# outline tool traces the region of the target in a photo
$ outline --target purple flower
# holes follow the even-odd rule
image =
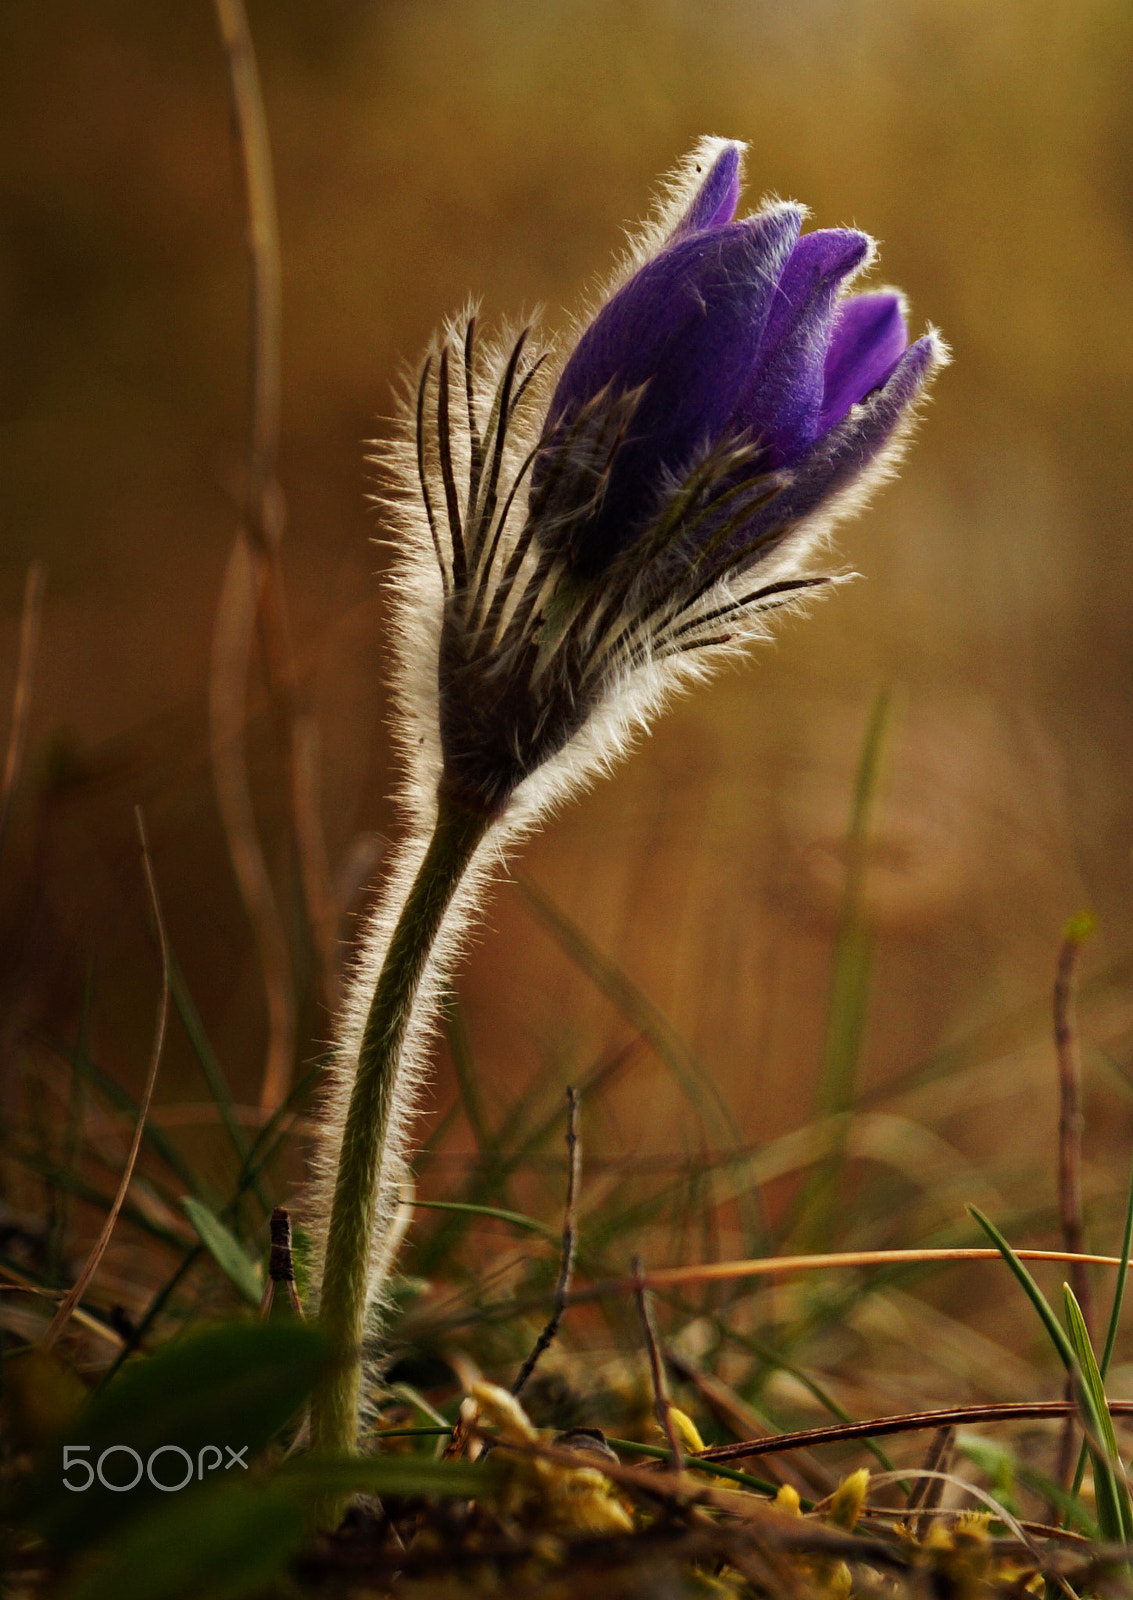
[[[601,491],[568,526],[572,565],[579,576],[595,577],[644,536],[672,490],[715,450],[751,446],[746,462],[716,479],[712,487],[735,504],[739,481],[776,473],[779,490],[729,531],[728,550],[748,560],[775,531],[808,515],[863,472],[886,447],[942,353],[932,334],[909,346],[902,297],[891,290],[845,297],[845,285],[873,256],[872,241],[857,231],[837,229],[801,235],[803,211],[793,204],[773,204],[746,220],[735,222],[741,146],[720,147],[702,183],[658,250],[609,299],[583,333],[563,370],[548,409],[545,456],[536,464],[533,505],[552,473],[556,451],[579,432],[580,419],[631,394],[637,398],[614,448],[600,461]],[[701,516],[701,532],[714,534],[713,518]],[[552,520],[544,537],[553,541],[559,532]]]
[[[669,693],[729,649],[764,634],[763,613],[831,580],[808,570],[818,537],[891,466],[919,395],[945,352],[933,333],[909,345],[902,298],[890,290],[848,296],[847,284],[872,259],[872,241],[852,229],[801,233],[802,209],[778,202],[736,222],[741,146],[707,140],[683,175],[666,222],[637,252],[635,267],[590,320],[552,383],[522,335],[510,350],[483,353],[471,321],[459,352],[446,343],[422,373],[413,422],[413,462],[428,532],[414,547],[439,563],[443,596],[436,656],[441,793],[474,810],[501,816],[526,780],[542,772],[546,794],[564,772],[568,787],[611,756],[629,727],[646,722]],[[406,595],[418,593],[422,568],[403,585]]]

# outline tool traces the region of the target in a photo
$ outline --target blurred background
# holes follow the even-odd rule
[[[749,141],[746,207],[773,193],[807,203],[815,226],[858,224],[882,241],[877,275],[908,292],[913,333],[937,324],[955,352],[902,477],[840,535],[838,556],[864,576],[671,714],[618,774],[552,822],[517,863],[543,907],[513,881],[498,886],[458,992],[488,1122],[630,1051],[585,1113],[591,1170],[684,1161],[726,1143],[766,1147],[767,1207],[785,1206],[803,1159],[785,1137],[839,1102],[832,1071],[862,1104],[861,1170],[886,1175],[879,1242],[900,1243],[928,1184],[951,1197],[931,1225],[959,1227],[965,1198],[998,1204],[1041,1235],[1052,1217],[1057,1097],[1048,998],[1066,919],[1088,907],[1099,924],[1083,955],[1088,1200],[1095,1243],[1113,1248],[1133,1124],[1133,761],[1129,417],[1133,406],[1133,14],[1123,0],[618,0],[248,0],[276,165],[283,276],[282,555],[301,689],[320,736],[319,796],[345,960],[367,868],[397,829],[386,715],[382,526],[366,502],[365,442],[384,433],[399,372],[471,294],[488,322],[541,309],[552,333],[602,276],[666,170],[705,132]],[[211,637],[242,490],[247,428],[248,274],[225,62],[209,3],[45,3],[5,8],[0,58],[3,542],[0,548],[0,707],[11,704],[28,563],[43,563],[46,585],[27,740],[0,866],[0,1046],[9,1084],[28,1074],[55,1117],[49,1049],[83,1034],[104,1070],[136,1093],[144,1075],[158,981],[132,809],[144,806],[170,942],[237,1103],[256,1107],[268,1045],[264,983],[216,806],[207,732]],[[250,686],[248,738],[257,818],[296,957],[300,1067],[316,1061],[330,1030],[297,921],[283,744],[257,675]],[[442,1193],[474,1145],[444,1049],[421,1129],[438,1135],[423,1182]],[[859,905],[847,909],[845,889],[855,776],[881,694],[889,704]],[[211,1161],[207,1118],[167,1110],[206,1099],[185,1030],[172,1028],[156,1097],[178,1139]],[[869,949],[862,1034],[831,1067],[830,994],[840,927]],[[663,1014],[700,1075],[691,1102],[617,998],[618,982]],[[722,1202],[715,1249],[740,1250],[739,1224]],[[553,1215],[562,1162],[527,1197]]]

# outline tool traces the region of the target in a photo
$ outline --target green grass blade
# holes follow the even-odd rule
[[[293,1087],[285,1100],[264,1126],[254,1141],[238,1175],[234,1193],[219,1215],[226,1223],[233,1217],[241,1199],[260,1172],[270,1163],[280,1146],[290,1136],[286,1129],[273,1138],[281,1123],[310,1088],[322,1069],[323,1063],[319,1062],[307,1071]],[[107,1382],[142,1342],[185,1278],[204,1253],[204,1245],[194,1245],[185,1254],[175,1270],[156,1292],[103,1381]]]
[[[239,1160],[245,1163],[251,1143],[235,1112],[235,1103],[224,1072],[207,1036],[203,1024],[190,995],[183,974],[171,951],[169,959],[171,995],[200,1070]],[[257,1179],[251,1185],[265,1214],[272,1208]]]
[[[1025,1265],[993,1223],[975,1205],[968,1205],[967,1210],[997,1248],[1030,1300],[1067,1372],[1073,1375],[1077,1365],[1077,1359],[1073,1346],[1046,1298]]]
[[[1107,1375],[1119,1327],[1133,1245],[1133,1169],[1131,1167],[1121,1251],[1121,1266],[1117,1276],[1107,1331],[1100,1364],[1100,1370],[1103,1378]]]
[[[1121,1263],[1116,1280],[1103,1353],[1099,1364],[1102,1378],[1107,1376],[1120,1323],[1133,1243],[1133,1169],[1131,1169],[1121,1250]],[[1073,1482],[1073,1493],[1077,1494],[1083,1479],[1087,1455],[1086,1445],[1081,1449]]]
[[[698,1060],[663,1013],[618,965],[599,952],[580,929],[522,874],[515,879],[528,904],[570,959],[587,975],[654,1050],[697,1115],[706,1135],[724,1148],[743,1146],[746,1142],[730,1104],[714,1078]],[[744,1250],[757,1255],[767,1246],[767,1236],[758,1195],[751,1193],[736,1197],[745,1234]]]
[[[770,1369],[783,1371],[796,1379],[830,1415],[838,1421],[847,1423],[857,1420],[829,1394],[809,1373],[772,1349],[733,1328],[725,1318],[714,1315],[711,1319],[721,1337],[733,1341],[748,1351]],[[860,1442],[887,1472],[897,1470],[888,1454],[876,1440],[866,1438]],[[760,1408],[755,1408],[767,1426],[783,1431],[775,1421]],[[751,1396],[744,1395],[745,1403],[752,1405]]]
[[[94,966],[92,961],[88,966],[83,992],[76,1047],[72,1056],[60,1160],[63,1170],[70,1174],[78,1173],[82,1151],[83,1105],[86,1089],[82,1063],[90,1036],[94,996]],[[70,1191],[62,1189],[55,1208],[46,1248],[49,1281],[62,1284],[64,1278],[64,1252],[71,1225]]]
[[[663,1013],[615,963],[598,951],[582,931],[525,877],[515,879],[530,908],[571,960],[592,981],[654,1049],[709,1132],[726,1145],[741,1142],[738,1122],[718,1085],[685,1044]]]
[[[692,1457],[685,1457],[685,1463],[687,1467],[735,1482],[764,1494],[774,1496],[778,1490],[778,1485],[774,1483],[712,1461],[702,1461]],[[672,1457],[670,1449],[617,1438],[609,1437],[606,1442],[615,1450],[622,1453],[671,1462]],[[809,1510],[810,1502],[803,1501],[803,1506]]]
[[[65,1170],[29,1151],[13,1149],[10,1153],[25,1166],[59,1188],[107,1213],[113,1205],[113,1196],[105,1193],[76,1174]],[[184,1248],[184,1241],[176,1232],[157,1223],[128,1198],[121,1210],[121,1216],[156,1240],[179,1251]],[[156,1189],[151,1186],[150,1194],[157,1194]]]
[[[89,1051],[79,1043],[73,1052],[55,1040],[43,1038],[44,1045],[55,1055],[72,1066],[114,1109],[128,1114],[136,1121],[139,1111],[138,1102],[101,1068]],[[200,1180],[164,1132],[148,1119],[144,1132],[144,1141],[187,1189],[194,1193],[200,1193]]]
[[[836,1196],[849,1130],[849,1113],[854,1105],[867,1017],[872,961],[872,940],[863,912],[870,830],[879,789],[891,710],[891,693],[885,688],[876,697],[866,729],[855,780],[847,842],[845,880],[841,900],[831,973],[825,1032],[815,1107],[817,1116],[843,1118],[844,1125],[831,1153],[817,1168],[802,1193],[796,1211],[801,1241],[807,1250],[824,1250],[830,1245],[836,1219]]]
[[[251,1144],[238,1173],[234,1192],[221,1213],[227,1218],[233,1214],[243,1196],[269,1166],[281,1147],[290,1136],[290,1129],[280,1129],[281,1122],[291,1113],[314,1085],[324,1068],[326,1059],[320,1059],[299,1078],[285,1099],[263,1126]]]
[[[1093,1433],[1089,1451],[1093,1460],[1099,1528],[1104,1539],[1127,1543],[1133,1538],[1133,1507],[1121,1463],[1118,1445],[1102,1378],[1079,1304],[1069,1285],[1064,1283],[1064,1297],[1068,1334],[1077,1358],[1079,1380],[1085,1402],[1083,1406]]]
[[[464,1191],[463,1203],[484,1204],[495,1196],[506,1197],[508,1181],[523,1164],[538,1151],[565,1121],[566,1105],[564,1094],[556,1093],[553,1107],[530,1131],[524,1132],[529,1120],[530,1097],[526,1098],[510,1112],[500,1131],[495,1135],[497,1155],[495,1161],[478,1166],[470,1175]],[[416,1244],[419,1269],[426,1278],[456,1249],[467,1230],[468,1220],[455,1213],[427,1239],[419,1239]],[[624,1047],[613,1056],[603,1059],[577,1085],[583,1103],[598,1092],[620,1068],[631,1051]],[[521,1142],[509,1148],[510,1140],[518,1136]]]
[[[498,1220],[527,1231],[537,1233],[557,1243],[561,1236],[557,1230],[535,1219],[518,1212],[471,1203],[450,1201],[439,1201],[414,1199],[412,1203],[414,1208],[449,1212]]]
[[[450,990],[446,996],[443,1007],[443,1024],[456,1077],[461,1101],[481,1157],[493,1157],[496,1152],[496,1141],[486,1119],[465,1019],[456,995]]]
[[[380,1495],[411,1496],[425,1495],[483,1499],[496,1493],[509,1476],[505,1463],[493,1456],[477,1462],[433,1460],[421,1454],[341,1457],[310,1454],[286,1463],[274,1477],[274,1484],[301,1487],[305,1498],[320,1490],[366,1491]]]
[[[1133,1511],[1121,1466],[1102,1380],[1076,1299],[1067,1285],[1063,1285],[1070,1333],[1065,1332],[1043,1292],[1001,1233],[979,1209],[969,1205],[968,1210],[995,1245],[1030,1299],[1075,1387],[1093,1463],[1099,1528],[1104,1538],[1126,1543],[1133,1534]]]
[[[249,1256],[233,1233],[202,1201],[187,1195],[181,1199],[181,1206],[205,1247],[215,1262],[248,1302],[258,1308],[263,1294],[262,1274],[258,1263]]]

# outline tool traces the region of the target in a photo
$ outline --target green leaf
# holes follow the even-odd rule
[[[159,1481],[176,1481],[184,1473],[186,1457],[195,1465],[194,1481],[178,1494],[187,1498],[228,1471],[242,1476],[244,1468],[227,1460],[227,1450],[244,1451],[243,1461],[250,1461],[299,1409],[319,1378],[327,1358],[326,1339],[313,1324],[283,1320],[232,1322],[199,1329],[168,1344],[155,1355],[126,1364],[114,1380],[96,1393],[65,1435],[45,1453],[25,1499],[24,1513],[58,1551],[72,1551],[146,1512],[166,1497],[143,1470],[134,1489],[108,1488],[94,1475],[89,1487],[76,1493],[64,1486],[64,1460],[88,1459],[95,1469],[106,1450],[105,1475],[112,1484],[123,1485],[163,1447],[168,1447],[154,1469]],[[67,1475],[76,1486],[88,1475],[78,1468]]]
[[[242,1484],[219,1484],[187,1499],[179,1496],[123,1529],[101,1558],[87,1567],[64,1593],[64,1600],[194,1600],[233,1600],[262,1595],[303,1543],[307,1526],[301,1499],[294,1490],[255,1489]]]
[[[254,1306],[259,1306],[263,1292],[262,1271],[258,1263],[251,1258],[231,1231],[201,1200],[191,1196],[183,1196],[180,1203],[202,1242],[217,1264],[245,1298]]]

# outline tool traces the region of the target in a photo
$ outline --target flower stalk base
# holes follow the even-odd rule
[[[455,893],[493,819],[441,798],[431,841],[399,917],[370,1004],[343,1133],[328,1232],[319,1317],[331,1344],[331,1362],[311,1404],[311,1443],[317,1451],[336,1454],[351,1453],[356,1444],[361,1383],[361,1351],[365,1326],[369,1268],[382,1162],[402,1049],[423,975]]]

